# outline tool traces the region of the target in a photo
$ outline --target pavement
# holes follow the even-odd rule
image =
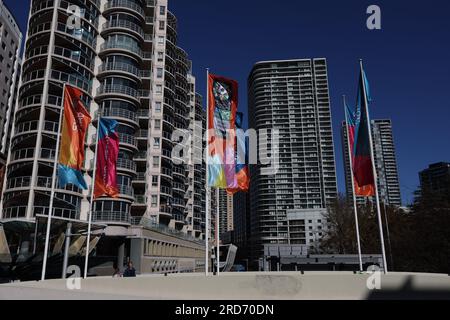
[[[104,277],[84,279],[52,280],[41,282],[34,282],[12,283],[0,285],[0,300],[7,300],[322,300],[421,299],[435,299],[450,300],[450,275],[439,274],[390,273],[386,275],[378,273],[372,274],[356,274],[349,272],[307,272],[303,274],[299,272],[264,272],[260,273],[223,273],[219,277],[211,276],[207,277],[203,274],[184,274],[140,276],[136,278],[120,278]]]

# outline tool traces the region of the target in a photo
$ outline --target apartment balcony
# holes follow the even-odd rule
[[[141,73],[139,69],[133,65],[128,63],[116,62],[112,63],[106,63],[102,64],[99,68],[99,72],[98,77],[106,76],[114,74],[120,74],[131,78],[137,81],[141,81]]]
[[[12,152],[11,156],[11,160],[10,164],[12,164],[16,162],[24,162],[33,161],[35,154],[35,148],[27,148],[23,149],[19,149]],[[56,153],[54,149],[50,149],[42,148],[39,152],[39,158],[37,158],[41,161],[54,161]]]
[[[26,219],[27,210],[28,206],[11,206],[9,207],[5,207],[3,213],[3,220],[15,220]],[[79,220],[80,216],[79,211],[65,208],[57,207],[53,209],[52,217],[59,217],[68,219]],[[49,211],[49,207],[33,206],[32,214],[34,217],[38,215],[48,216]]]
[[[148,119],[150,116],[150,110],[148,109],[138,109],[137,113],[137,117],[140,119]]]
[[[133,204],[131,205],[134,207],[146,207],[147,205],[147,197],[144,195],[135,195],[135,200]]]
[[[161,186],[160,189],[160,195],[165,197],[167,198],[171,198],[172,196],[172,192],[171,188],[165,186]]]
[[[119,121],[127,123],[137,128],[139,127],[138,118],[136,112],[121,108],[112,107],[109,107],[105,108],[101,111],[102,117],[108,118],[112,118]]]
[[[22,122],[17,125],[15,129],[15,133],[14,137],[15,139],[18,135],[30,133],[37,132],[40,130],[39,125],[39,121],[35,120],[37,121],[32,121]],[[56,133],[58,132],[59,124],[55,122],[47,121],[45,121],[42,129],[44,132],[57,134]]]
[[[55,46],[53,53],[54,55],[59,56],[77,63],[81,65],[92,72],[94,72],[94,62],[92,59],[88,59],[88,58],[85,53],[81,53],[78,51],[58,46]]]
[[[128,13],[130,13],[140,18],[144,21],[145,21],[145,13],[143,8],[135,2],[126,0],[113,0],[107,2],[104,9],[104,14],[113,13],[111,12],[120,11],[124,11]]]
[[[94,211],[92,215],[92,218],[93,222],[104,223],[109,224],[124,225],[128,226],[131,225],[131,218],[128,212],[118,211]]]
[[[145,35],[143,30],[141,26],[137,24],[127,20],[112,20],[114,21],[109,21],[104,24],[103,25],[102,35],[105,37],[107,36],[105,35],[112,31],[117,31],[122,32],[126,31],[134,35],[139,38],[143,41],[145,39]]]
[[[59,22],[57,25],[57,29],[56,31],[64,34],[74,38],[79,41],[83,42],[87,45],[93,50],[95,50],[96,44],[96,35],[95,35],[91,33],[86,29],[82,26],[81,28],[70,28],[67,24]]]
[[[134,161],[141,162],[145,162],[147,161],[148,153],[147,151],[141,151],[137,153],[134,156]]]
[[[180,183],[174,182],[173,185],[173,191],[175,191],[183,194],[187,192],[186,191],[185,185]]]
[[[111,98],[111,96],[116,96],[120,98],[124,98],[130,100],[137,105],[141,104],[140,103],[140,96],[139,91],[130,87],[122,85],[102,85],[97,91],[97,99]]]
[[[149,138],[149,130],[139,130],[137,133],[136,138],[139,140],[143,140],[147,141]]]
[[[118,41],[110,40],[101,45],[100,50],[100,54],[106,54],[114,52],[121,52],[128,55],[132,55],[136,58],[140,60],[143,58],[143,53],[141,49],[137,46],[131,45],[127,43],[122,42]]]
[[[186,224],[186,220],[184,216],[185,215],[179,214],[173,214],[172,216],[172,220],[174,220],[175,224],[178,225],[184,225]]]
[[[137,172],[136,178],[132,180],[133,185],[145,185],[146,183],[147,176],[146,172]]]
[[[137,166],[135,162],[132,160],[127,159],[119,158],[117,162],[117,169],[120,171],[124,171],[133,175],[136,175]]]

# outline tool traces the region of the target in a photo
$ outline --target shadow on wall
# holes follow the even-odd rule
[[[433,288],[425,289],[420,289],[414,288],[413,283],[413,277],[409,276],[402,287],[398,290],[377,290],[373,291],[368,295],[367,300],[450,300],[450,287],[447,289],[431,289]]]

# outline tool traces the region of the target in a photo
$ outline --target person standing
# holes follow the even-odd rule
[[[136,271],[134,267],[133,268],[133,263],[130,261],[127,266],[123,274],[123,277],[136,277]]]

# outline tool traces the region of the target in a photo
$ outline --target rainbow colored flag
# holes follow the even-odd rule
[[[208,119],[208,129],[210,133],[208,144],[208,172],[209,176],[208,183],[209,186],[221,189],[234,189],[238,187],[238,183],[236,175],[235,136],[236,138],[236,117],[238,102],[238,83],[233,80],[219,76],[209,74],[208,85],[209,90],[208,95],[209,102]]]
[[[114,120],[106,119],[101,118],[99,122],[99,128],[97,148],[97,157],[94,199],[104,196],[112,198],[116,198],[119,196],[119,192],[117,184],[117,163],[119,151],[119,137],[116,131],[118,124],[118,122]]]
[[[248,145],[246,141],[246,137],[243,130],[243,114],[238,111],[236,118],[237,135],[236,142],[236,166],[235,171],[237,182],[237,188],[228,188],[227,191],[230,194],[234,194],[241,191],[248,192],[250,183],[250,177],[248,165],[248,149],[249,151]]]
[[[92,119],[82,100],[82,92],[78,89],[66,84],[64,91],[64,97],[63,110],[64,114],[62,128],[61,146],[60,150],[58,172],[59,187],[63,188],[70,183],[82,189],[87,190],[88,188],[83,176],[82,170],[85,157],[85,139],[87,131]]]

